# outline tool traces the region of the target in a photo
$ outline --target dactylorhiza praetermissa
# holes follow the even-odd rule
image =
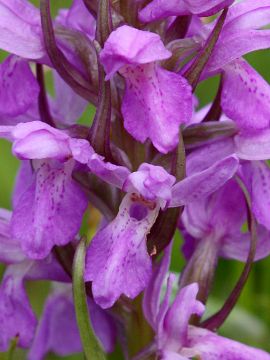
[[[252,262],[268,256],[270,252],[270,171],[266,161],[270,158],[270,89],[268,83],[241,57],[250,52],[270,48],[270,1],[192,0],[115,1],[74,0],[70,8],[60,9],[55,19],[50,18],[50,0],[40,0],[40,10],[26,0],[0,0],[0,48],[10,53],[0,65],[0,136],[11,142],[13,155],[21,162],[13,193],[12,211],[0,209],[0,261],[6,265],[0,289],[0,351],[7,351],[13,340],[20,347],[28,349],[27,355],[30,360],[44,359],[51,350],[62,357],[80,351],[99,360],[114,350],[116,342],[120,343],[124,359],[220,359],[237,360],[270,359],[268,353],[220,336],[215,331],[222,325],[237,301],[248,276]],[[210,318],[201,320],[211,289],[216,267],[221,256],[246,263],[243,272],[236,286],[222,308]],[[24,285],[33,280],[53,281],[51,293],[45,302],[41,319],[36,318]],[[194,93],[199,82],[215,75],[220,78],[219,88],[213,102],[202,108]],[[170,259],[174,234],[178,228],[184,240],[182,252],[187,262],[178,280],[170,271]],[[98,212],[98,223],[91,230],[91,239],[80,238],[83,218],[90,203]],[[77,123],[89,103],[97,108],[94,118],[87,126]],[[82,308],[78,293],[76,269],[82,265],[81,281],[86,308]],[[55,95],[51,96],[46,90],[45,77],[50,72],[53,76]],[[96,338],[89,337],[80,320],[88,317]],[[82,242],[87,248],[80,264],[76,261]],[[136,332],[133,317],[138,319]]]

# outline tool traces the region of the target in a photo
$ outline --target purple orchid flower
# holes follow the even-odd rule
[[[24,60],[16,56],[10,55],[0,66],[0,77],[1,81],[0,86],[0,121],[1,125],[12,125],[20,122],[24,122],[39,119],[38,108],[38,104],[39,86],[32,72],[28,63]]]
[[[39,10],[27,0],[0,0],[0,31],[1,33],[0,48],[4,50],[24,58],[42,60],[46,57],[46,51],[42,39],[41,22]]]
[[[40,10],[28,0],[0,0],[0,48],[11,53],[0,66],[0,137],[12,142],[12,154],[21,161],[12,200],[12,212],[0,209],[0,261],[6,265],[0,289],[0,351],[6,351],[15,337],[19,347],[30,348],[29,360],[44,359],[51,350],[61,356],[83,351],[87,358],[103,358],[102,350],[112,352],[118,335],[126,358],[133,356],[136,349],[146,346],[133,360],[145,355],[165,360],[193,359],[212,360],[224,358],[231,360],[270,359],[270,354],[220,336],[209,330],[218,328],[233,308],[248,277],[251,263],[270,254],[269,231],[270,169],[266,161],[270,158],[269,134],[270,98],[269,85],[242,57],[249,52],[270,47],[270,0],[253,1],[213,0],[153,0],[147,1],[73,0],[69,8],[61,9],[53,19],[50,12],[51,0],[40,0]],[[219,312],[197,326],[192,325],[194,317],[201,318],[219,256],[246,262],[239,281]],[[29,301],[25,285],[31,280],[47,280],[57,282],[45,303],[42,315],[38,321]],[[178,223],[185,241],[183,252],[188,261],[177,287],[176,276],[168,272],[173,238]],[[219,75],[220,83],[214,102],[195,114],[193,109],[199,104],[194,93],[199,82],[214,75]],[[133,329],[129,327],[136,315],[132,300],[144,289],[144,294],[138,329],[147,330],[142,314],[155,332],[151,342],[143,345],[131,337]],[[89,219],[90,232],[99,225],[83,257],[83,239],[74,257],[88,201],[101,213]],[[77,260],[79,264],[85,260],[84,279],[86,283],[85,308],[81,307],[78,285]],[[75,125],[90,101],[97,109],[92,126]],[[92,336],[87,348],[82,327],[80,320],[89,316],[101,348]],[[48,70],[54,77],[55,97],[46,92],[46,80]],[[72,279],[71,265],[73,259],[76,276]],[[248,223],[250,234],[243,230]]]
[[[7,269],[1,284],[0,291],[0,318],[1,322],[0,343],[0,351],[7,351],[9,347],[9,341],[18,336],[18,345],[21,347],[26,348],[30,346],[34,333],[37,321],[30,304],[25,290],[23,284],[23,279],[24,275],[22,271],[26,267],[20,266],[19,268],[11,265]]]
[[[47,44],[45,47],[44,36],[42,29],[40,10],[26,0],[0,0],[0,27],[1,33],[0,48],[11,53],[26,59],[32,60],[39,64],[43,64],[54,67],[47,51]],[[53,23],[55,29],[58,33],[56,37],[56,46],[72,69],[77,73],[81,73],[80,77],[85,86],[89,75],[85,69],[74,45],[70,37],[74,36],[81,41],[80,34],[84,39],[84,49],[91,47],[88,40],[93,38],[95,27],[95,21],[92,16],[87,10],[82,0],[74,0],[72,7],[68,10],[60,10],[59,15]],[[67,82],[70,83],[66,78],[60,70],[60,72]],[[92,71],[96,73],[97,69]]]
[[[50,97],[49,102],[51,113],[55,123],[60,127],[66,126],[70,126],[76,124],[83,113],[87,105],[87,101],[75,93],[70,86],[68,86],[64,80],[56,73],[58,72],[53,71],[53,75],[55,92],[55,97]]]
[[[269,158],[269,106],[270,88],[266,81],[244,60],[239,58],[245,54],[255,50],[267,48],[270,46],[270,41],[269,30],[262,28],[270,23],[269,8],[270,10],[270,3],[268,0],[257,3],[250,1],[239,2],[230,8],[226,21],[218,41],[205,70],[205,75],[221,71],[223,72],[221,103],[222,108],[226,116],[233,120],[237,125],[239,132],[235,137],[236,152],[240,158],[248,160],[265,160]]]
[[[232,179],[216,192],[212,194],[208,197],[191,203],[186,206],[182,216],[182,220],[186,231],[188,231],[183,233],[186,242],[183,249],[184,253],[190,257],[195,247],[202,241],[209,244],[212,249],[211,253],[227,258],[239,260],[245,262],[248,256],[250,244],[250,234],[240,230],[247,220],[245,199],[242,191],[236,181]],[[258,238],[255,259],[256,261],[269,255],[270,251],[270,234],[265,227],[261,226],[258,229]]]
[[[192,99],[191,88],[187,82],[182,76],[166,70],[161,67],[157,62],[171,57],[171,53],[166,49],[158,35],[147,31],[143,31],[124,25],[111,33],[105,44],[104,48],[100,54],[100,59],[105,69],[107,76],[109,80],[118,70],[125,79],[126,84],[125,88],[125,92],[122,104],[122,111],[125,129],[136,139],[141,142],[145,142],[147,138],[150,138],[155,147],[162,153],[166,153],[176,147],[178,143],[179,133],[179,125],[190,121],[192,114]]]
[[[69,285],[70,279],[52,255],[41,261],[37,261],[29,260],[21,250],[19,242],[12,238],[10,232],[10,226],[11,212],[4,210],[0,210],[0,245],[1,251],[0,258],[1,262],[9,264],[5,272],[0,289],[0,316],[2,327],[0,334],[0,348],[2,352],[8,349],[10,340],[18,336],[18,344],[20,347],[27,348],[31,347],[29,359],[43,359],[43,356],[50,350],[55,352],[60,355],[67,355],[76,352],[82,352],[80,339],[75,318],[75,314],[72,299],[71,285]],[[55,284],[57,290],[48,298],[45,306],[43,315],[36,331],[37,319],[32,309],[25,290],[25,282],[29,280],[42,280],[51,280],[67,284]],[[116,338],[116,333],[115,324],[111,316],[97,306],[93,300],[89,299],[89,310],[95,332],[103,345],[106,352],[112,352],[114,347]]]
[[[235,137],[236,152],[240,158],[250,160],[261,160],[268,159],[270,154],[270,142],[269,119],[270,110],[269,106],[270,92],[270,85],[245,61],[240,59],[229,64],[225,67],[223,87],[221,103],[223,110],[227,116],[235,122],[240,132]],[[234,104],[231,99],[238,93],[237,100]]]
[[[236,2],[229,10],[219,38],[207,65],[204,73],[214,73],[218,71],[228,64],[246,54],[253,51],[268,48],[269,46],[269,29],[261,29],[270,23],[269,8],[270,4],[269,0],[264,0],[259,2],[255,2],[251,0],[247,0],[240,2]],[[211,31],[213,24],[209,27],[205,28],[205,32],[201,31],[201,36],[205,37],[206,30]]]
[[[65,282],[69,280],[66,274],[52,256],[50,256],[41,261],[28,260],[21,250],[19,242],[11,236],[10,226],[11,212],[4,210],[0,210],[0,246],[1,250],[0,257],[1,262],[8,264],[1,283],[0,290],[0,318],[1,322],[0,343],[0,350],[5,351],[8,349],[10,340],[18,336],[18,345],[24,348],[28,348],[31,344],[34,334],[37,321],[36,317],[31,307],[24,285],[26,280],[37,280],[44,279]]]
[[[71,7],[68,9],[61,9],[58,14],[56,18],[56,23],[68,28],[74,29],[80,31],[88,36],[92,41],[95,36],[96,25],[96,21],[94,17],[90,14],[84,4],[83,0],[74,0]]]
[[[139,16],[140,20],[146,23],[163,19],[173,16],[195,15],[200,16],[209,16],[213,15],[226,7],[230,6],[235,0],[208,0],[204,1],[192,0],[171,0],[167,1],[163,0],[153,0],[144,8],[140,11]]]
[[[31,59],[43,63],[50,64],[43,41],[40,12],[29,0],[0,0],[0,25],[1,33],[0,48],[11,53],[26,59]],[[87,10],[82,0],[74,0],[72,7],[68,10],[61,9],[57,18],[56,19],[56,24],[69,28],[80,31],[86,34],[92,39],[95,31],[95,22],[92,16]]]
[[[262,28],[270,23],[270,19],[269,12],[270,4],[269,0],[257,2],[247,0],[235,4],[230,7],[223,28],[216,45],[204,71],[203,79],[218,72],[223,72],[221,100],[221,105],[226,116],[236,122],[239,132],[235,138],[236,152],[239,157],[248,160],[264,160],[269,158],[269,123],[268,119],[269,115],[269,86],[261,76],[244,60],[240,57],[252,51],[270,47],[270,41],[269,30]],[[201,25],[193,27],[193,36],[200,36],[203,44],[212,31],[214,24],[205,25]],[[149,15],[151,18],[151,6],[156,6],[154,1],[141,11],[145,12],[149,6]],[[178,15],[176,6],[172,7],[170,15]],[[162,8],[157,7],[159,13],[163,14]],[[260,108],[260,113],[256,110]]]
[[[1,125],[15,125],[22,122],[39,121],[40,117],[38,106],[38,98],[40,90],[39,84],[33,74],[27,61],[11,54],[0,66],[1,83],[0,84],[0,121]],[[53,73],[54,77],[55,98],[49,97],[50,108],[54,122],[60,126],[75,124],[85,109],[87,102],[79,96],[60,78],[58,74],[54,71]]]
[[[252,203],[252,210],[259,224],[270,230],[269,211],[269,204],[268,199],[270,175],[270,170],[269,166],[266,162],[262,161],[254,161],[250,162],[244,162],[242,166],[240,175],[245,182],[250,194]]]
[[[72,173],[76,160],[86,165],[92,150],[87,140],[70,138],[67,134],[44,123],[36,121],[10,127],[10,135],[13,139],[13,152],[19,159],[32,161],[24,161],[22,170],[18,181],[19,185],[16,192],[16,201],[11,223],[13,236],[20,241],[23,250],[30,258],[39,259],[46,257],[54,245],[63,245],[73,240],[79,229],[83,214],[87,206],[87,198],[83,191],[72,178]]]
[[[248,0],[232,5],[229,9],[222,31],[205,69],[203,79],[218,72],[223,73],[221,99],[221,107],[227,117],[235,122],[239,133],[234,138],[235,152],[241,159],[250,160],[266,160],[270,157],[269,136],[269,100],[270,92],[269,84],[244,60],[239,57],[249,52],[260,49],[268,48],[270,44],[269,30],[260,28],[269,24],[270,20],[269,12],[270,4],[268,0],[257,3]],[[178,9],[181,13],[181,7],[175,6],[174,2],[164,3],[164,7],[156,5],[161,3],[153,1],[141,11],[141,17],[146,21],[152,21],[163,17],[179,15]],[[214,24],[206,25],[201,24],[195,26],[191,24],[189,33],[194,36],[200,36],[203,44],[212,31]],[[205,6],[210,5],[211,2],[205,2]],[[259,107],[261,111],[257,111]]]
[[[72,289],[70,284],[60,285],[56,284],[53,291],[46,300],[42,316],[39,323],[28,357],[29,360],[42,360],[47,353],[51,351],[60,356],[65,356],[77,353],[82,352],[82,347],[79,332],[76,321],[75,312],[72,297]],[[111,316],[101,309],[89,298],[89,311],[94,330],[104,349],[108,353],[112,352],[115,346],[116,334],[115,324]]]
[[[268,196],[268,186],[270,179],[270,169],[267,163],[263,161],[246,161],[241,160],[237,173],[244,182],[250,194],[252,209],[258,223],[270,231],[269,213]],[[217,161],[227,156],[234,154],[238,149],[234,138],[226,138],[195,149],[188,157],[187,166],[187,174],[191,175],[206,169]],[[231,224],[231,229],[235,228],[246,220],[241,219],[241,214],[244,215],[243,199],[240,195],[239,189],[234,180],[230,180],[232,188],[228,191],[236,192],[234,196],[238,198],[238,207],[231,205],[231,210],[233,214],[233,209],[239,209],[238,216],[236,213],[232,218],[228,213],[225,217],[231,220],[240,221],[237,226]],[[194,201],[191,205],[195,205]],[[231,201],[234,201],[233,196]],[[262,234],[264,232],[261,228]]]
[[[161,167],[143,163],[136,172],[129,174],[123,173],[120,180],[119,166],[116,170],[116,178],[113,169],[108,172],[108,165],[95,157],[89,161],[89,166],[92,172],[127,192],[120,206],[118,214],[114,220],[98,232],[91,242],[87,252],[85,276],[85,281],[92,281],[92,287],[94,299],[102,308],[111,307],[121,294],[133,298],[146,287],[151,275],[151,259],[147,251],[146,238],[158,215],[160,209],[163,210],[167,207],[177,207],[182,206],[202,196],[207,196],[225,183],[237,170],[238,162],[234,155],[217,162],[206,170],[196,173],[175,185],[175,178],[169,174]]]
[[[222,358],[226,353],[226,359],[235,360],[233,359],[246,360],[261,359],[263,360],[270,359],[270,354],[226,338],[222,337],[211,331],[198,327],[188,325],[191,314],[201,315],[204,311],[204,305],[195,298],[198,292],[198,286],[195,282],[179,290],[171,305],[172,288],[175,281],[175,276],[171,273],[167,279],[166,292],[161,302],[162,287],[168,271],[170,262],[170,254],[171,250],[168,246],[160,264],[156,267],[149,284],[145,291],[143,306],[145,316],[155,332],[155,349],[161,360],[179,360],[190,359],[198,357],[203,360],[217,360]]]

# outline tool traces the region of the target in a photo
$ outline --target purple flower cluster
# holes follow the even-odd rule
[[[235,304],[248,277],[252,262],[270,255],[270,169],[266,161],[270,158],[270,86],[243,57],[246,53],[270,47],[270,0],[150,0],[74,0],[70,8],[61,9],[55,19],[50,18],[50,0],[40,0],[40,10],[26,0],[0,0],[0,48],[10,53],[0,65],[0,137],[12,142],[12,154],[21,161],[12,198],[12,212],[0,208],[0,261],[6,265],[0,289],[0,351],[7,351],[12,340],[16,338],[18,347],[29,349],[28,360],[42,360],[50,350],[61,356],[86,351],[81,342],[77,308],[72,295],[76,291],[72,271],[78,265],[73,261],[79,244],[83,218],[89,212],[90,223],[95,207],[99,215],[90,232],[94,234],[87,244],[84,273],[89,318],[98,341],[106,353],[113,352],[117,340],[121,345],[125,359],[149,359],[176,360],[197,358],[204,360],[239,360],[270,359],[270,354],[220,336],[215,332],[225,320]],[[206,320],[202,318],[213,281],[216,267],[220,256],[245,262],[243,273],[221,310]],[[42,316],[38,321],[27,296],[25,283],[34,280],[52,280],[52,291],[45,303]],[[199,82],[215,75],[221,80],[213,102],[198,111],[199,101],[194,92]],[[179,229],[185,242],[181,251],[187,261],[179,279],[169,270],[174,233]],[[130,319],[136,315],[139,319],[141,335],[145,330],[150,334],[148,343],[141,346],[144,339],[130,338],[135,326]],[[93,122],[89,117],[88,126],[77,123],[89,103],[96,108]],[[53,75],[54,97],[46,89],[45,78],[48,72]]]

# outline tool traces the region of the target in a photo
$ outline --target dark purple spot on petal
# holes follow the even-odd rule
[[[129,215],[133,218],[139,221],[143,220],[146,217],[148,213],[148,211],[147,207],[139,203],[133,203],[130,208],[129,211]]]

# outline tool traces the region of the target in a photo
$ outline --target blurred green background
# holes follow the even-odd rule
[[[254,264],[253,270],[239,302],[229,318],[221,329],[220,333],[224,335],[251,345],[260,347],[270,351],[270,259],[265,259]],[[221,260],[219,264],[215,280],[215,284],[209,302],[209,307],[208,312],[212,313],[220,307],[240,275],[243,265],[235,261]],[[9,143],[0,139],[0,207],[11,209],[11,196],[16,173],[19,163],[11,154],[11,147]],[[28,287],[28,292],[35,312],[40,316],[44,301],[50,289],[50,284],[45,282],[36,283],[32,282]],[[270,50],[249,54],[246,58],[258,70],[269,83],[270,81]],[[214,96],[216,92],[218,83],[217,79],[210,79],[200,84],[197,90],[197,94],[200,101],[200,106],[207,104]],[[175,240],[172,263],[172,270],[178,272],[182,269],[184,262],[179,251],[181,244],[181,238],[177,233]],[[67,7],[71,4],[71,0],[55,0],[51,2],[52,4],[52,11],[55,16],[57,9],[61,7]],[[12,359],[21,360],[25,358],[24,352],[17,349]],[[118,349],[109,359],[122,360],[121,354]],[[69,357],[65,357],[65,359],[75,360],[84,359],[83,354],[79,354]],[[61,359],[50,353],[46,358],[48,360]],[[89,121],[89,110],[84,116],[83,122]],[[0,360],[6,359],[6,355],[0,353]],[[2,61],[6,55],[2,51],[0,58]],[[0,267],[0,277],[4,269]],[[33,0],[32,2],[37,5],[38,1]]]

